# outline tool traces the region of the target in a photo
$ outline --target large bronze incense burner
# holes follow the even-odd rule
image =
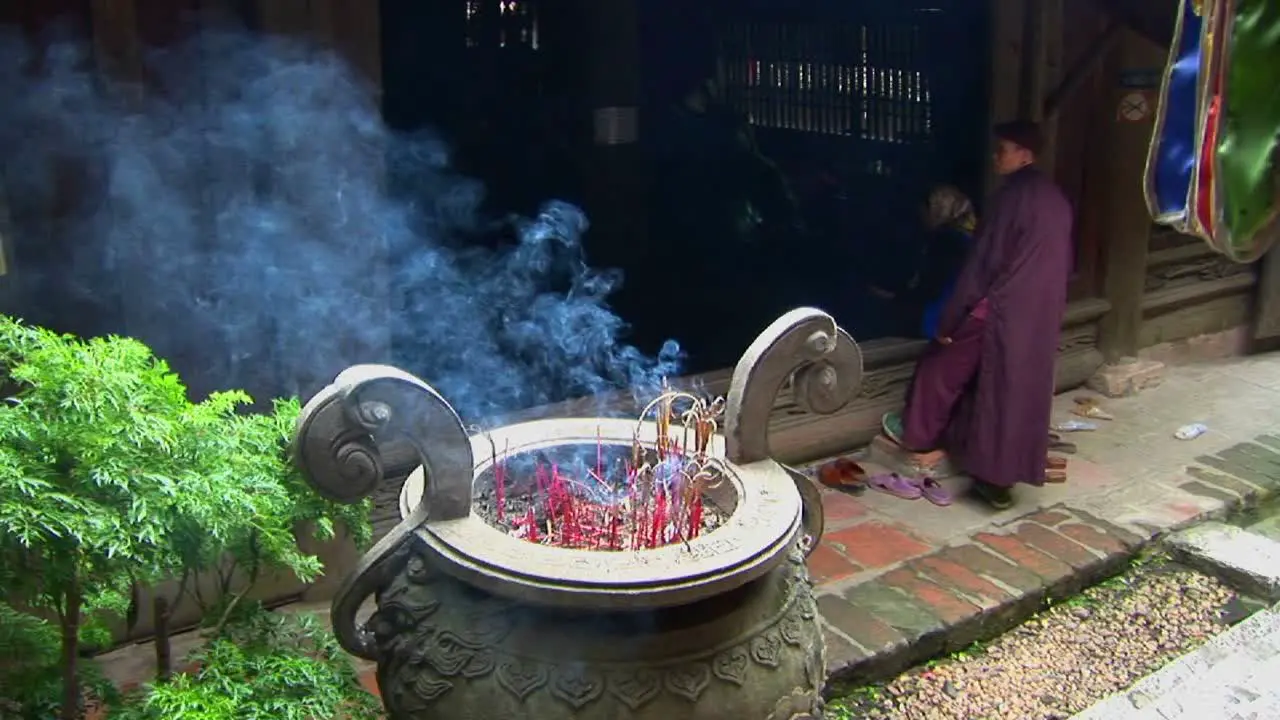
[[[378,663],[378,681],[388,712],[396,720],[634,719],[700,717],[787,719],[821,717],[825,653],[804,558],[821,532],[822,505],[809,481],[770,459],[767,422],[776,397],[787,386],[805,411],[830,415],[856,395],[862,379],[861,355],[854,340],[821,311],[800,308],[779,318],[757,338],[738,363],[725,401],[694,401],[681,406],[677,394],[657,400],[653,419],[573,418],[521,423],[469,434],[450,405],[423,381],[386,365],[351,367],[307,404],[296,434],[298,461],[312,484],[327,497],[350,502],[369,496],[385,478],[384,458],[411,448],[422,464],[405,482],[400,497],[402,521],[369,551],[334,599],[332,622],[346,650]],[[357,609],[373,595],[377,610],[364,624],[357,623]]]

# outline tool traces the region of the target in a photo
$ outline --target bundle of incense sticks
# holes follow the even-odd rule
[[[631,456],[620,478],[605,478],[603,439],[598,436],[595,469],[578,478],[564,472],[553,462],[539,462],[534,469],[532,501],[522,516],[511,520],[512,534],[532,542],[567,548],[617,551],[651,549],[696,538],[704,530],[704,492],[721,478],[709,453],[724,401],[708,402],[685,393],[666,392],[647,406],[640,419],[653,412],[658,433],[650,451],[640,442],[638,430],[633,440]],[[494,446],[495,519],[501,522],[507,517],[507,452],[500,459]],[[672,436],[672,424],[677,418],[673,408],[676,400],[688,400],[691,407],[679,416],[685,432],[680,440]]]

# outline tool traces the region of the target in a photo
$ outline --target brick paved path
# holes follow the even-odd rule
[[[938,653],[960,649],[976,640],[997,634],[1036,610],[1046,598],[1072,594],[1090,582],[1119,568],[1144,542],[1144,538],[1076,509],[1057,508],[1032,514],[1008,526],[977,534],[964,542],[936,548],[893,526],[872,521],[831,533],[810,561],[820,590],[819,605],[827,635],[829,672],[842,678],[863,679],[890,674]],[[881,538],[874,552],[867,546],[841,544],[848,537]]]

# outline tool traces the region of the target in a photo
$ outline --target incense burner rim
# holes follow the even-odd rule
[[[464,519],[425,522],[414,533],[448,573],[498,595],[544,605],[584,608],[641,610],[687,603],[726,592],[766,573],[781,562],[800,533],[802,504],[789,474],[772,459],[740,466],[722,460],[721,472],[736,494],[738,502],[721,527],[688,541],[652,549],[628,551],[583,550],[536,544],[507,534],[473,512]],[[629,444],[636,439],[649,448],[657,442],[658,430],[654,422],[606,418],[559,418],[516,423],[471,436],[473,457],[485,459],[474,464],[473,482],[493,467],[492,449],[495,445],[511,455],[586,443]],[[399,497],[400,514],[405,518],[420,501],[425,488],[423,470],[419,466],[407,479]],[[726,440],[717,434],[712,440],[711,455],[722,459]]]

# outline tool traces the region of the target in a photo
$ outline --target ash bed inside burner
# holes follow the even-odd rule
[[[722,463],[708,453],[725,403],[721,400],[710,402],[685,393],[666,392],[648,405],[639,420],[652,413],[658,430],[656,442],[646,445],[636,436],[629,445],[599,436],[595,444],[567,443],[530,452],[509,452],[492,443],[491,466],[477,477],[473,487],[473,508],[489,525],[529,542],[571,549],[613,551],[653,549],[680,542],[686,543],[721,526],[736,508],[737,498],[731,484],[726,483]]]
[[[513,536],[535,543],[584,550],[617,551],[651,549],[694,539],[720,527],[737,506],[736,492],[716,464],[703,464],[683,451],[660,454],[653,448],[641,449],[639,465],[634,461],[637,454],[632,447],[603,441],[595,445],[573,444],[500,458],[475,481],[473,505],[475,512],[489,524]]]

